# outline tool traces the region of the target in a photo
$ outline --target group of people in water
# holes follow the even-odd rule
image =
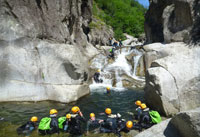
[[[57,116],[59,112],[55,109],[51,109],[50,112],[50,116],[48,117],[42,118],[39,123],[38,117],[34,116],[26,123],[18,128],[17,129],[17,133],[20,134],[30,135],[33,130],[38,129],[39,134],[45,135],[48,134],[53,134],[57,133],[58,134],[61,132],[66,132],[76,136],[77,135],[81,135],[84,133],[84,129],[86,130],[86,134],[91,133],[113,133],[117,135],[118,137],[122,137],[121,136],[120,132],[124,132],[126,133],[133,129],[137,130],[142,131],[143,127],[145,129],[150,127],[155,124],[160,122],[161,118],[158,112],[157,111],[153,111],[148,108],[145,103],[143,103],[139,100],[138,100],[134,103],[137,107],[135,111],[137,112],[134,115],[134,120],[127,120],[122,119],[120,114],[119,113],[115,114],[113,114],[111,108],[106,108],[104,113],[103,113],[106,117],[103,119],[97,119],[95,115],[95,113],[90,113],[88,122],[83,115],[83,114],[78,106],[75,106],[70,109],[69,113],[66,113],[66,115],[58,118]],[[118,43],[118,41],[114,41],[114,43],[112,38],[110,38],[110,43],[112,43],[112,48],[110,51],[110,57],[114,57],[114,51],[117,47],[117,46],[121,47],[122,45],[121,39]],[[100,70],[99,68],[95,74],[94,74],[93,78],[96,83],[102,83],[103,81],[100,77]],[[111,93],[111,91],[110,87],[106,87],[106,89],[107,93]],[[85,123],[87,123],[86,129],[81,126]]]
[[[134,116],[134,120],[129,120],[127,121],[121,118],[121,116],[119,113],[115,114],[113,114],[111,108],[106,108],[104,113],[106,117],[105,119],[97,119],[94,113],[90,113],[90,119],[87,121],[83,115],[83,114],[78,106],[76,106],[72,107],[70,113],[67,113],[65,116],[57,118],[58,111],[55,109],[51,109],[50,112],[50,116],[48,117],[42,118],[39,123],[37,116],[36,118],[36,116],[31,117],[30,121],[29,121],[25,124],[21,126],[17,129],[18,134],[21,134],[30,135],[33,130],[38,129],[39,134],[45,135],[48,134],[53,134],[57,133],[58,134],[61,132],[66,132],[76,136],[77,135],[81,135],[84,133],[84,129],[82,128],[82,124],[87,123],[86,130],[86,135],[90,132],[95,134],[96,133],[113,133],[117,135],[118,137],[122,137],[121,136],[120,132],[124,132],[127,133],[131,130],[133,129],[141,131],[143,127],[145,129],[150,127],[154,124],[158,123],[162,120],[161,119],[159,114],[155,115],[151,115],[151,113],[149,109],[145,104],[138,100],[134,103],[137,105],[136,112],[137,112]]]

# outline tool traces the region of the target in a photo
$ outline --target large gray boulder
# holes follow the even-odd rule
[[[87,82],[88,79],[87,60],[76,46],[65,44],[57,44],[46,41],[30,41],[30,39],[21,39],[16,41],[10,42],[0,42],[1,47],[0,54],[0,85],[0,101],[29,101],[50,100],[54,100],[64,102],[69,102],[77,100],[80,97],[85,95],[89,93]]]
[[[200,31],[199,22],[200,15],[199,14],[200,3],[199,0],[151,0],[150,6],[149,9],[146,14],[145,19],[146,19],[145,24],[145,31],[148,43],[157,42],[166,42],[166,43],[183,41],[185,42],[189,42],[190,40],[195,41],[199,41],[200,37],[198,35]]]
[[[170,50],[165,50],[168,56],[155,60],[151,63],[151,67],[147,70],[146,77],[145,99],[146,99],[148,105],[166,115],[172,115],[180,111],[188,110],[194,108],[199,107],[200,101],[199,102],[200,96],[200,81],[199,77],[200,73],[200,56],[199,58],[200,52],[200,48],[187,48],[183,43],[181,49],[176,42],[171,44],[168,44],[169,46],[173,44],[173,48]]]
[[[89,73],[87,65],[89,59],[99,53],[95,47],[89,43],[88,36],[90,32],[89,25],[92,19],[92,0],[81,0],[77,1],[61,0],[50,0],[46,1],[38,0],[33,1],[23,0],[0,0],[0,60],[0,101],[29,101],[52,100],[64,102],[69,102],[74,101],[83,96],[89,93],[88,83]]]

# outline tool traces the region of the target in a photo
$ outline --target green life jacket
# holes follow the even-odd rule
[[[152,120],[152,123],[156,124],[161,122],[161,118],[160,114],[156,111],[150,111],[149,114]]]
[[[60,117],[58,120],[58,124],[60,129],[63,129],[63,124],[66,120],[66,117]]]
[[[43,118],[42,118],[39,124],[38,129],[43,130],[49,130],[50,128],[50,126],[51,118],[47,117]]]
[[[112,49],[110,49],[109,52],[112,52]]]

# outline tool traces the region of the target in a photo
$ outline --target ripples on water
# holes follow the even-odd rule
[[[65,104],[56,102],[49,101],[37,102],[33,103],[27,102],[22,102],[24,103],[18,102],[0,103],[0,117],[2,117],[5,119],[2,121],[0,121],[0,136],[3,137],[17,136],[16,131],[16,127],[17,127],[30,119],[31,116],[35,115],[39,117],[40,120],[43,117],[49,116],[49,110],[53,108],[57,109],[59,113],[58,112],[58,116],[61,116],[65,115],[67,111],[69,111],[71,107],[75,105],[79,106],[84,115],[86,119],[88,119],[91,112],[95,113],[97,118],[104,118],[104,116],[98,114],[104,111],[106,107],[110,107],[111,108],[113,113],[119,113],[121,114],[123,118],[127,120],[132,119],[132,116],[127,112],[134,112],[136,106],[134,105],[134,101],[138,99],[143,100],[144,92],[141,90],[125,90],[127,91],[116,92],[114,91],[113,90],[111,94],[107,94],[103,92],[94,92],[90,93],[90,95],[84,97],[75,102],[69,104]],[[8,130],[4,125],[5,125],[12,127]]]

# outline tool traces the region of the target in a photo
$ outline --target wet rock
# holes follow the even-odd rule
[[[122,78],[122,83],[124,87],[131,87],[140,88],[144,88],[145,84],[145,82],[140,80],[134,79],[134,78],[127,75],[122,75],[121,80]]]
[[[174,46],[169,46],[173,44],[167,44],[165,50],[168,56],[156,60],[151,63],[151,67],[147,71],[146,80],[145,97],[148,104],[155,109],[159,110],[161,112],[166,115],[172,115],[180,111],[188,110],[194,108],[199,107],[200,90],[199,89],[200,79],[199,81],[200,70],[198,66],[200,65],[200,48],[192,48],[190,49],[183,44],[173,43]],[[171,49],[167,48],[168,45]]]
[[[146,17],[145,26],[145,31],[148,43],[157,42],[167,42],[165,43],[176,42],[181,41],[188,42],[192,39],[198,42],[199,38],[199,37],[194,35],[195,34],[199,34],[199,22],[199,12],[200,4],[198,0],[192,0],[188,1],[182,0],[164,0],[166,1],[160,0],[152,0],[149,9],[146,14],[145,19]],[[193,34],[193,38],[192,36],[191,38],[191,34]]]

